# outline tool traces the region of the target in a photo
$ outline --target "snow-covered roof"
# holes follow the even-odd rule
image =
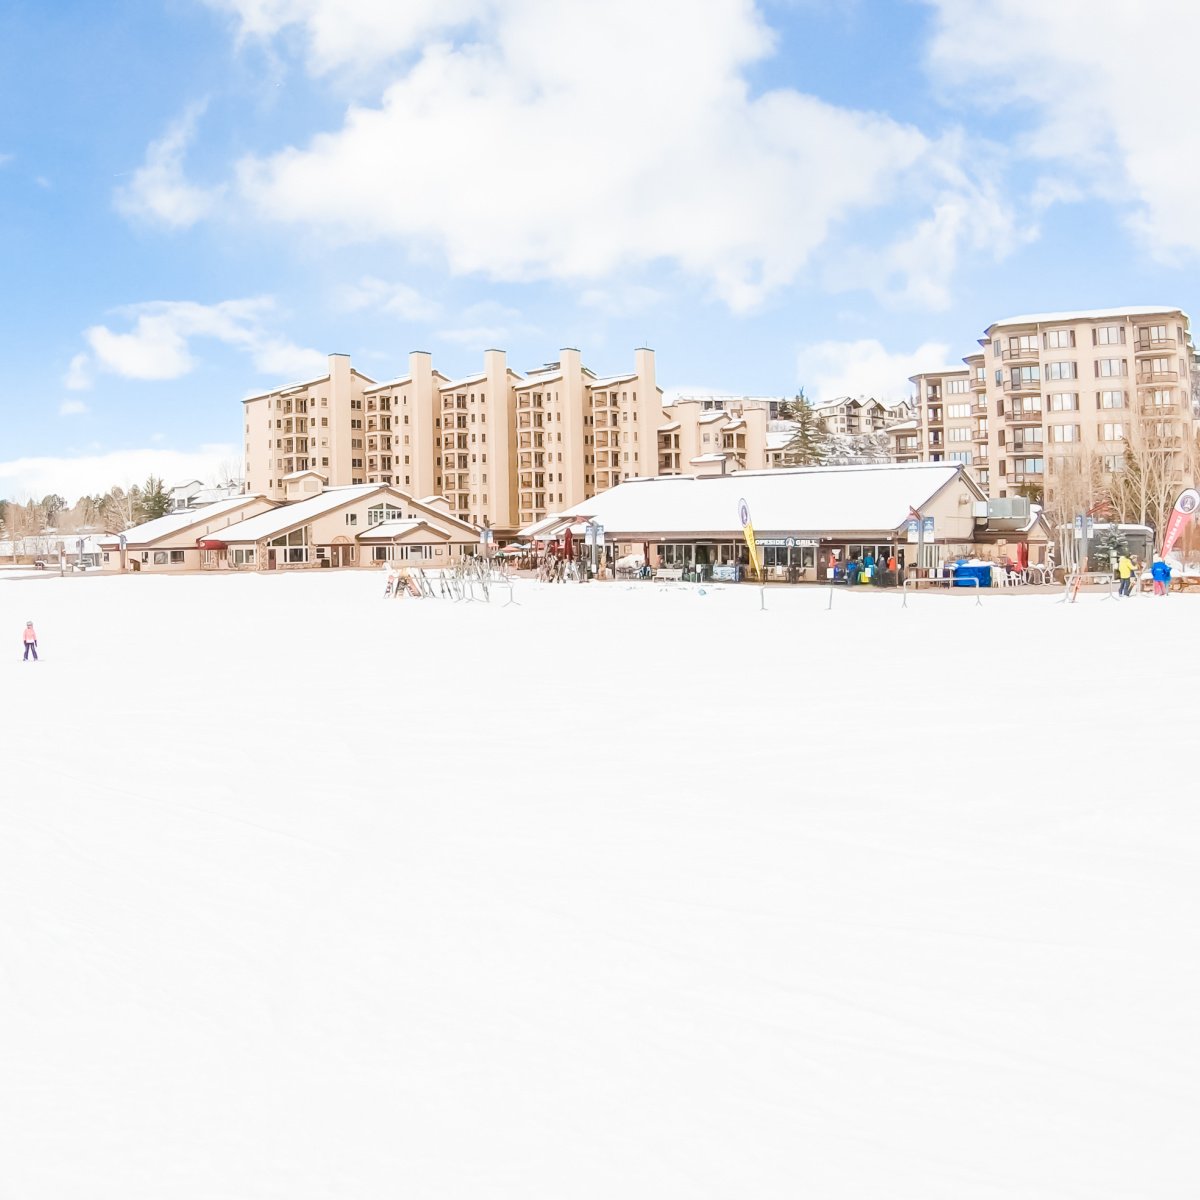
[[[794,438],[794,431],[768,431],[765,441],[766,449],[771,450],[783,449]]]
[[[554,527],[561,523],[564,515],[557,513],[553,513],[525,527],[518,531],[518,537],[526,540],[541,536],[545,531]]]
[[[1074,321],[1106,319],[1116,319],[1133,316],[1146,316],[1171,313],[1182,313],[1186,318],[1186,313],[1174,304],[1164,306],[1136,306],[1120,308],[1098,309],[1025,315],[1010,317],[993,323],[988,330],[1004,326],[1055,323],[1068,323]]]
[[[958,476],[967,477],[956,464],[921,463],[781,469],[709,477],[667,476],[625,482],[567,510],[568,514],[593,517],[613,534],[739,532],[738,502],[745,498],[756,530],[763,534],[771,531],[828,533],[896,530],[907,520],[910,508],[920,508]],[[975,498],[983,496],[971,485]]]
[[[450,391],[484,382],[487,377],[485,373],[482,373],[472,376],[446,382],[440,388],[441,392]]]
[[[697,419],[697,424],[708,424],[716,421],[728,419],[729,415],[725,410],[719,409],[704,412]]]
[[[680,421],[672,421],[657,427],[658,432],[669,432],[680,429],[681,425]]]
[[[175,511],[124,531],[127,545],[144,545],[181,532],[191,527],[210,523],[215,519],[231,514],[241,507],[263,497],[255,495],[240,494],[205,506]],[[103,535],[103,540],[110,545],[119,541],[120,533]]]
[[[609,377],[597,378],[591,381],[590,386],[594,389],[601,389],[633,381],[637,379],[636,373],[622,375]]]
[[[293,480],[303,478],[309,476],[314,476],[323,480],[327,480],[327,476],[313,469],[309,468],[294,471],[281,476],[280,480]]]
[[[229,542],[257,541],[303,524],[330,511],[375,492],[390,492],[388,485],[372,483],[326,489],[317,495],[283,505],[230,526],[221,534],[222,540]]]
[[[407,375],[380,383],[370,388],[364,388],[364,394],[370,394],[386,390],[395,387],[411,383],[412,379],[412,375]]]
[[[886,433],[898,432],[912,430],[918,428],[919,424],[915,419],[908,419],[900,421],[888,426],[884,431]]]
[[[358,533],[357,540],[361,541],[382,540],[392,540],[403,537],[419,529],[423,529],[443,540],[449,540],[450,535],[433,527],[429,522],[418,519],[406,519],[381,522]]]
[[[723,461],[728,457],[725,453],[711,452],[692,457],[689,461],[693,463],[706,463]]]
[[[515,390],[523,390],[537,387],[549,383],[562,380],[562,371],[556,371],[543,374],[531,375],[521,382],[515,385]]]
[[[268,396],[283,395],[299,391],[329,380],[330,376],[327,374],[308,380],[289,383],[279,387],[245,397],[243,403]]]

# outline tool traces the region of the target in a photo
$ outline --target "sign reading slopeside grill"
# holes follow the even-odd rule
[[[808,539],[796,537],[770,538],[758,537],[756,539],[758,546],[788,548],[800,546],[814,546],[818,544],[817,539]]]

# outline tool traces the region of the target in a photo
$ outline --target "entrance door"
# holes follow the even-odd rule
[[[268,548],[268,559],[267,566],[269,570],[275,570],[277,565],[276,556],[277,552],[275,548]]]

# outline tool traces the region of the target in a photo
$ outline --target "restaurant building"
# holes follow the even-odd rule
[[[960,557],[1043,561],[1048,532],[1038,510],[1011,504],[991,512],[985,495],[960,465],[919,463],[783,469],[735,473],[712,477],[677,476],[630,480],[564,512],[557,525],[543,521],[534,536],[546,540],[570,526],[576,539],[589,525],[602,527],[606,553],[611,560],[645,553],[653,567],[703,568],[710,576],[715,568],[749,563],[742,523],[743,502],[755,531],[767,578],[790,578],[812,581],[827,579],[831,565],[870,553],[879,561],[894,555],[901,566],[931,568]]]

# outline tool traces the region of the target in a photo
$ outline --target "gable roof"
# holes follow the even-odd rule
[[[960,477],[975,499],[984,495],[957,463],[919,463],[785,469],[735,473],[716,477],[670,476],[628,481],[566,510],[565,515],[592,516],[613,533],[628,532],[698,533],[726,531],[740,535],[738,501],[745,499],[758,532],[776,531],[833,533],[899,529],[908,518],[910,508],[920,508]]]
[[[265,499],[262,495],[240,494],[201,507],[177,510],[150,521],[123,531],[127,546],[146,545],[172,535],[178,534],[192,527],[208,524],[219,519],[224,526],[228,517],[242,507],[252,502]],[[103,536],[102,540],[109,545],[119,542],[121,532]]]
[[[449,541],[452,535],[436,528],[428,521],[416,519],[405,519],[381,522],[358,533],[355,539],[359,541],[392,541],[396,539],[402,539],[419,530],[425,530],[443,541]]]
[[[389,492],[394,490],[383,484],[363,484],[327,489],[317,495],[279,506],[271,510],[229,526],[222,534],[222,540],[229,542],[257,541],[302,525],[315,518],[364,498],[375,492]]]

